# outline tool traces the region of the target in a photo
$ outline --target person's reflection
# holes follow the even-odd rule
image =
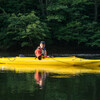
[[[36,71],[34,77],[36,81],[36,84],[39,84],[40,89],[44,89],[42,88],[44,87],[47,74],[46,72],[42,72],[42,73],[38,71]]]

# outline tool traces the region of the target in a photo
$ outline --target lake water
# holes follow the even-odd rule
[[[13,70],[15,71],[7,70],[3,70],[3,68],[0,72],[0,100],[100,100],[100,75],[99,68],[100,66],[95,68],[94,69],[92,65],[90,66],[85,68],[86,72],[82,73],[83,69],[84,68],[77,67],[74,70],[74,71],[78,72],[76,71],[80,70],[80,73],[78,74],[74,73],[70,74],[64,73],[54,73],[43,71],[35,70],[37,71],[29,72],[31,71],[25,72],[19,71]],[[96,56],[90,57],[89,55],[89,58],[100,58],[100,56]],[[69,70],[71,73],[71,69]],[[8,55],[3,55],[6,56]],[[87,55],[86,57],[88,58]],[[90,67],[92,68],[89,68]],[[72,71],[73,72],[73,69]]]

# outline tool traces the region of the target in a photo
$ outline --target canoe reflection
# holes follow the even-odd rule
[[[69,65],[65,66],[63,65],[61,66],[62,65],[57,66],[59,65],[54,65],[50,66],[44,65],[45,66],[41,65],[37,66],[38,65],[24,65],[10,64],[0,64],[0,70],[5,71],[3,70],[8,70],[15,71],[17,73],[21,72],[22,73],[32,73],[36,71],[49,73],[64,74],[62,75],[68,74],[73,75],[85,73],[100,73],[100,62],[96,63],[92,63],[87,66],[87,65],[76,66],[78,65],[71,66]]]
[[[38,84],[41,90],[42,88],[43,90],[44,84],[45,86],[45,82],[47,75],[47,73],[45,72],[40,72],[37,70],[36,70],[34,75],[35,81],[36,79],[36,84]]]

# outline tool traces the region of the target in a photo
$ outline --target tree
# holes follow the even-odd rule
[[[36,16],[34,11],[30,12],[32,13],[26,14],[24,15],[20,13],[18,15],[12,14],[8,19],[8,21],[9,25],[8,23],[6,34],[4,40],[1,42],[3,42],[3,46],[7,48],[11,47],[12,46],[17,45],[21,47],[28,46],[33,46],[33,44],[40,42],[38,41],[45,38],[43,37],[46,37],[48,31],[47,28],[46,24],[40,21],[38,17]],[[9,41],[9,46],[8,44]]]

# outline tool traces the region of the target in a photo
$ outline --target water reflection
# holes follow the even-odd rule
[[[42,89],[43,89],[45,84],[46,76],[47,78],[47,73],[45,72],[40,72],[37,70],[36,70],[34,75],[35,81],[36,79],[36,84],[38,84],[41,90]]]
[[[41,72],[42,70],[42,72],[51,73],[62,74],[62,75],[66,74],[75,75],[85,73],[100,73],[100,63],[96,63],[95,65],[94,63],[91,65],[87,65],[89,66],[85,65],[81,66],[83,65],[80,66],[69,66],[71,65],[64,66],[66,65],[58,66],[60,65],[54,66],[49,66],[45,65],[47,66],[43,65],[38,66],[36,65],[19,65],[15,64],[17,65],[11,64],[0,64],[0,70],[9,70],[14,71],[18,73],[29,73],[37,71],[36,70]]]
[[[0,75],[0,100],[100,100],[99,91],[100,93],[100,63],[96,64],[95,66],[94,62],[92,65],[85,66],[46,66],[40,65],[42,66],[25,65],[21,65],[5,64],[0,64],[0,70],[1,68]]]
[[[38,71],[37,71],[34,73],[17,73],[9,71],[5,71],[7,72],[0,72],[0,100],[100,100],[100,94],[99,96],[100,90],[100,75],[98,74],[83,74],[76,76],[71,77],[71,76],[67,78],[57,77],[57,78],[54,76],[63,76],[60,74],[61,75],[55,74],[50,73],[48,77],[47,77],[46,78],[45,86],[41,91],[38,85],[36,83],[35,75],[38,74],[39,74],[39,81],[40,81],[43,75],[45,78],[45,74],[47,76],[47,73]]]

